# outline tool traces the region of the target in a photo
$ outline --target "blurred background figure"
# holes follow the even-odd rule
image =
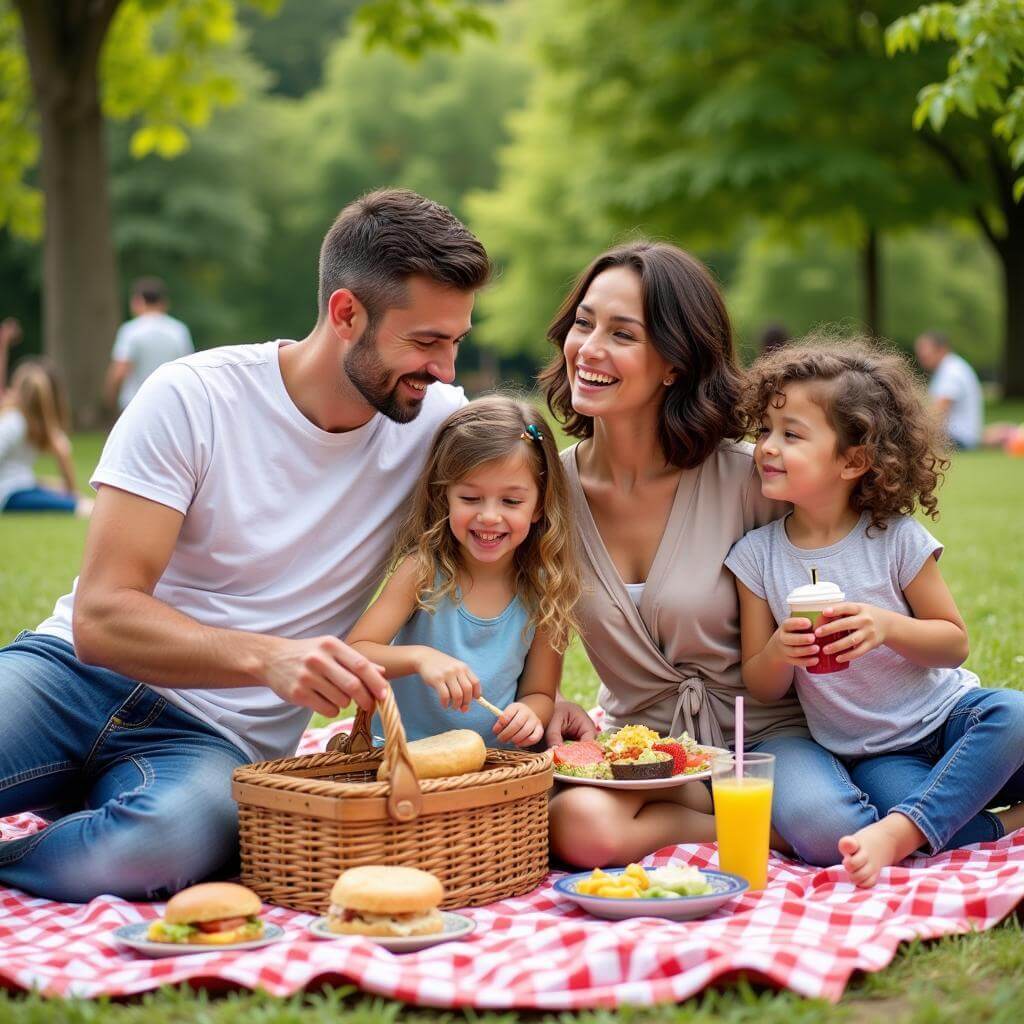
[[[791,335],[785,326],[780,323],[773,323],[764,327],[760,335],[758,349],[758,355],[764,355],[783,347],[791,340]]]
[[[0,512],[54,512],[87,517],[92,510],[93,500],[78,496],[68,434],[70,416],[64,390],[52,364],[40,359],[25,359],[18,365],[0,403]],[[57,462],[64,489],[47,486],[35,476],[35,462],[42,453],[52,454]]]
[[[0,324],[0,399],[4,397],[6,387],[9,350],[21,341],[22,333],[20,322],[15,317],[6,317]]]
[[[931,375],[929,393],[935,406],[943,416],[948,437],[957,448],[968,450],[978,447],[982,442],[983,419],[983,394],[977,374],[967,361],[952,351],[948,338],[940,332],[930,331],[920,334],[915,342],[915,354],[922,368]]]
[[[169,303],[164,282],[155,276],[137,279],[133,285],[130,303],[132,318],[121,325],[117,334],[106,379],[105,398],[108,405],[122,411],[148,376],[164,363],[192,353],[195,348],[187,325],[168,314]]]

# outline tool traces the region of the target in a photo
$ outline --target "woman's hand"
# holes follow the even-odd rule
[[[812,623],[808,618],[792,617],[784,620],[774,633],[770,641],[774,657],[790,665],[806,669],[818,663],[819,649],[815,635],[811,631]]]
[[[524,703],[514,702],[505,708],[492,729],[498,740],[504,743],[512,743],[519,747],[528,747],[538,742],[544,734],[543,724],[535,712]]]
[[[850,662],[885,643],[894,613],[868,604],[845,602],[823,609],[823,615],[828,621],[816,628],[814,632],[825,654],[835,654],[837,662]],[[850,635],[828,642],[828,638],[847,631]]]
[[[430,648],[425,648],[423,652],[417,659],[416,670],[425,684],[435,690],[443,708],[452,707],[464,712],[468,710],[471,703],[481,692],[479,679],[466,663]]]
[[[579,705],[571,701],[556,700],[554,712],[545,734],[545,741],[548,747],[554,746],[569,740],[590,740],[596,737],[597,729],[587,712]]]

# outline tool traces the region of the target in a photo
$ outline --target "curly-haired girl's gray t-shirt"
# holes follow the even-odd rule
[[[795,667],[794,684],[815,741],[840,756],[852,757],[896,751],[911,745],[938,729],[965,690],[980,685],[977,676],[962,668],[927,668],[915,664],[883,645],[851,662],[845,671],[816,675]],[[916,520],[903,516],[890,519],[885,530],[869,529],[870,519],[866,512],[852,531],[836,544],[816,549],[798,548],[789,541],[782,518],[747,534],[734,545],[724,564],[755,595],[766,600],[777,623],[788,617],[787,595],[795,588],[811,581],[811,567],[818,568],[818,578],[836,583],[843,591],[847,601],[863,603],[913,616],[903,592],[916,577],[929,557],[939,558],[943,546]]]

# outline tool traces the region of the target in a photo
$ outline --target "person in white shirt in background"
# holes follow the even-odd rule
[[[915,354],[921,367],[931,375],[929,393],[934,404],[944,418],[947,436],[957,448],[968,450],[978,447],[982,443],[983,425],[983,398],[981,386],[976,373],[967,361],[952,351],[947,337],[938,331],[929,331],[920,335],[915,341]]]
[[[163,364],[190,354],[195,350],[187,325],[168,314],[169,303],[164,282],[157,277],[144,277],[134,282],[130,302],[132,318],[121,325],[117,334],[106,379],[105,398],[109,406],[122,411],[147,378]]]
[[[240,764],[292,755],[314,711],[333,718],[353,701],[369,712],[387,691],[383,669],[342,642],[382,580],[395,533],[440,422],[467,400],[453,384],[458,346],[470,329],[475,292],[487,282],[491,267],[483,246],[447,209],[408,190],[382,190],[349,203],[327,233],[320,252],[317,321],[306,338],[215,348],[164,365],[152,375],[115,424],[90,483],[98,490],[79,577],[48,619],[0,651],[0,817],[32,810],[54,821],[42,832],[0,843],[0,882],[55,901],[83,903],[105,893],[132,900],[159,899],[211,875],[229,873],[238,860],[238,809],[231,795],[231,773]]]

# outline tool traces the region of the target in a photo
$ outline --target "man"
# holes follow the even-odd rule
[[[968,362],[952,351],[945,335],[935,331],[929,331],[919,336],[915,343],[916,357],[923,369],[932,375],[929,390],[933,402],[943,418],[950,441],[959,449],[974,449],[981,443],[983,428],[983,397],[978,377]]]
[[[0,816],[31,809],[57,820],[39,834],[0,844],[0,882],[56,900],[83,902],[105,892],[131,899],[160,898],[230,865],[237,852],[237,818],[230,792],[231,771],[240,763],[292,754],[313,710],[332,717],[352,701],[369,709],[386,689],[381,670],[340,641],[371,598],[385,565],[394,533],[440,420],[466,401],[451,385],[458,346],[469,330],[475,294],[491,271],[483,246],[448,210],[410,191],[373,192],[345,208],[327,234],[320,253],[318,322],[305,340],[229,347],[197,354],[156,370],[116,424],[91,481],[98,491],[79,579],[35,633],[23,634],[0,655]]]
[[[123,410],[147,378],[162,364],[192,353],[194,348],[190,332],[184,323],[168,315],[168,301],[165,285],[159,278],[148,277],[137,280],[133,285],[130,307],[133,317],[118,329],[105,384],[105,397],[109,406]]]

